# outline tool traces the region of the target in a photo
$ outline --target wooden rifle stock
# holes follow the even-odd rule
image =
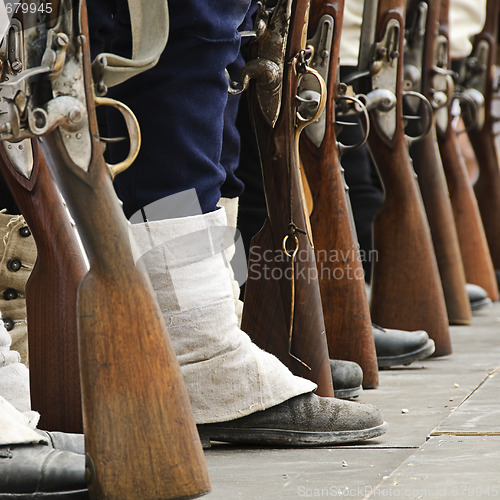
[[[388,71],[396,99],[396,105],[392,112],[372,111],[370,116],[371,128],[368,140],[368,145],[384,187],[385,199],[374,220],[374,248],[378,253],[372,268],[371,314],[374,322],[385,327],[407,330],[425,329],[436,344],[435,356],[450,354],[452,350],[445,302],[429,227],[417,181],[410,160],[403,123],[402,96],[402,61],[405,1],[400,0],[379,0],[375,34],[378,47],[373,52],[375,59],[371,64],[372,88],[376,89],[378,78],[383,78],[384,64],[388,60]]]
[[[471,325],[472,317],[470,302],[466,289],[466,280],[455,223],[437,140],[435,129],[433,125],[431,131],[420,141],[413,146],[411,150],[415,170],[418,176],[419,184],[430,228],[446,304],[449,322],[453,325]]]
[[[308,125],[300,139],[300,157],[312,196],[312,211],[310,215],[326,330],[330,358],[356,361],[363,368],[363,385],[366,389],[378,386],[378,368],[363,269],[343,172],[340,163],[335,130],[335,102],[338,92],[338,60],[344,1],[312,0],[309,26],[309,38],[321,33],[317,43],[325,43],[328,39],[325,34],[329,28],[333,33],[331,46],[314,46],[314,56],[311,65],[319,70],[318,66],[328,66],[321,68],[327,77],[327,100],[324,114],[321,141],[308,136],[308,130],[317,124]],[[329,59],[323,59],[323,53],[329,53]]]
[[[474,77],[474,69],[479,69],[479,77],[483,71],[484,79],[482,91],[484,99],[484,121],[469,128],[468,134],[479,165],[479,175],[474,188],[494,268],[500,271],[500,170],[495,142],[494,127],[495,118],[492,112],[495,91],[494,86],[497,45],[497,40],[499,28],[500,2],[488,0],[487,4],[486,21],[482,31],[474,39],[474,48],[469,59],[473,63],[466,70],[471,71]],[[477,68],[477,63],[484,64],[486,69]]]
[[[0,171],[9,188],[31,231],[37,247],[37,260],[26,285],[29,355],[31,408],[40,413],[40,429],[79,433],[83,432],[82,419],[76,314],[77,290],[86,270],[80,247],[66,209],[36,142],[31,143],[33,154],[33,168],[27,178],[14,167],[5,151],[5,147],[18,148],[17,144],[4,142],[0,147]]]
[[[498,300],[498,287],[483,225],[481,219],[477,201],[471,184],[467,176],[467,170],[457,142],[455,131],[451,126],[444,136],[438,136],[438,141],[447,182],[455,220],[467,282],[481,286],[492,300]]]
[[[451,109],[448,109],[447,121],[442,126],[438,120],[437,124],[438,142],[452,206],[460,247],[467,282],[481,286],[488,294],[492,300],[498,300],[498,289],[492,261],[476,198],[468,176],[466,165],[461,155],[451,117]],[[449,0],[442,0],[441,4],[440,25],[440,34],[448,40],[448,20]]]
[[[471,307],[467,292],[465,275],[453,213],[437,141],[436,129],[433,115],[431,128],[423,138],[413,143],[410,149],[414,167],[416,171],[430,229],[442,285],[450,324],[470,324],[472,319]],[[415,9],[408,9],[407,20],[414,23],[414,27],[407,39],[408,55],[415,57],[413,68],[417,69],[421,68],[421,86],[416,85],[412,89],[422,93],[436,109],[438,103],[436,97],[439,90],[442,97],[446,95],[446,81],[452,76],[436,73],[435,68],[439,66],[439,46],[435,28],[439,21],[440,11],[440,0],[427,1],[418,3]],[[424,38],[419,40],[421,27],[425,27]]]
[[[52,78],[32,87],[34,104],[39,106],[54,96],[47,91],[47,84],[57,87],[69,75],[68,97],[81,98],[87,110],[78,138],[60,126],[41,138],[41,144],[49,165],[79,230],[91,267],[78,289],[78,324],[83,416],[88,473],[88,485],[90,498],[145,499],[192,497],[207,492],[210,488],[202,450],[182,377],[163,319],[147,276],[135,266],[126,219],[113,189],[111,177],[102,155],[96,121],[92,83],[85,2],[66,2],[61,0],[60,6],[67,7],[55,26],[61,43],[67,37],[63,70]],[[89,140],[90,148],[74,148],[73,140]]]
[[[251,241],[242,323],[242,327],[260,347],[275,355],[295,374],[309,379],[318,384],[318,395],[333,396],[333,388],[316,266],[305,211],[299,171],[296,97],[299,78],[298,72],[302,67],[299,58],[303,55],[305,27],[307,22],[308,0],[285,0],[278,3],[265,31],[253,44],[252,58],[258,57],[258,64],[271,64],[276,44],[286,44],[284,59],[274,58],[274,63],[282,64],[283,70],[278,89],[271,93],[269,106],[261,106],[267,96],[259,81],[252,83],[249,96],[250,110],[259,148],[268,213],[264,226]],[[250,59],[246,66],[256,63]],[[289,23],[289,27],[280,23]]]

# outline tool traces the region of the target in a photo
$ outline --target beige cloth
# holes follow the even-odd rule
[[[472,49],[471,38],[482,30],[486,16],[486,0],[450,0],[449,28],[450,46],[450,58],[455,59],[464,58],[470,55]]]
[[[480,32],[484,24],[485,18],[486,0],[450,0],[449,26],[450,46],[450,57],[455,58],[463,58],[470,54],[472,47],[470,40],[472,36]],[[344,17],[340,45],[340,65],[345,66],[357,66],[358,61],[359,45],[364,0],[346,0],[344,8]]]
[[[131,225],[131,231],[148,272],[160,306],[164,315],[171,339],[183,373],[197,423],[207,423],[231,420],[276,405],[297,395],[313,391],[317,386],[310,381],[294,376],[278,359],[257,347],[238,327],[231,279],[224,255],[224,242],[227,229],[225,210],[220,209],[212,213],[196,216]]]
[[[36,246],[33,236],[26,232],[27,226],[24,218],[20,215],[10,215],[2,211],[0,215],[0,311],[5,322],[9,322],[12,328],[8,331],[12,338],[12,349],[20,353],[22,363],[28,364],[28,347],[25,287],[36,260]],[[15,299],[5,294],[5,290],[14,290],[16,294]],[[19,268],[8,266],[14,259],[21,263]]]
[[[225,208],[228,227],[235,230],[235,240],[238,239],[240,245],[237,252],[236,243],[232,242],[225,250],[226,261],[229,265],[229,270],[231,279],[236,312],[238,319],[238,324],[241,324],[241,321],[243,309],[243,303],[240,299],[240,283],[236,280],[233,267],[237,266],[241,269],[244,265],[245,281],[246,279],[246,268],[247,266],[244,247],[241,239],[241,235],[237,232],[237,222],[239,198],[221,198],[218,203],[218,206]]]
[[[346,0],[344,7],[344,18],[342,28],[340,44],[340,66],[357,66],[358,62],[359,44],[363,12],[364,0]]]

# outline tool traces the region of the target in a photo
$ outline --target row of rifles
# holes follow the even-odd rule
[[[306,44],[296,24],[302,25],[307,6],[300,10],[301,1],[291,4],[291,21],[285,58],[280,116],[263,105],[271,77],[257,80],[249,99],[259,145],[269,219],[252,241],[242,326],[258,344],[280,357],[294,373],[316,381],[321,395],[332,395],[328,357],[356,361],[364,369],[363,387],[377,387],[378,375],[371,323],[404,330],[425,329],[436,344],[435,357],[452,353],[449,325],[471,325],[471,309],[465,283],[473,283],[485,289],[492,300],[499,300],[496,272],[500,263],[500,174],[496,152],[493,107],[496,86],[495,71],[499,10],[498,2],[488,1],[485,27],[474,39],[474,51],[458,70],[452,66],[449,54],[449,1],[365,0],[357,70],[343,82],[339,80],[339,52],[344,2],[311,1]],[[365,133],[366,143],[384,189],[384,202],[375,217],[373,231],[375,258],[372,265],[370,302],[367,297],[341,158],[349,147],[337,142],[339,133],[357,113]],[[459,146],[455,104],[461,104],[466,129],[480,165],[473,183]],[[281,266],[282,281],[262,279],[266,252],[278,252],[282,247],[289,258],[272,265]],[[255,43],[253,56],[265,59],[276,41],[265,32]],[[272,297],[280,298],[284,309],[276,311]],[[270,16],[287,17],[276,8]],[[333,250],[337,258],[328,259]]]

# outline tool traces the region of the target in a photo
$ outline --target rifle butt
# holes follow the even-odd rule
[[[42,141],[47,160],[76,223],[90,263],[90,269],[80,284],[77,295],[79,352],[83,421],[89,481],[89,493],[92,498],[133,499],[139,496],[144,499],[196,497],[210,490],[207,470],[188,395],[163,319],[147,275],[135,267],[126,220],[113,188],[110,176],[99,149],[98,137],[93,138],[92,159],[87,173],[76,167],[61,143],[60,133],[56,130]]]
[[[263,227],[252,239],[249,252],[248,275],[245,287],[245,295],[241,327],[260,348],[274,355],[290,369],[294,374],[315,382],[318,386],[316,393],[321,396],[334,396],[327,344],[318,287],[307,285],[316,279],[314,259],[308,263],[303,253],[295,263],[295,272],[290,263],[281,250],[275,243],[269,219],[267,219]],[[291,350],[289,345],[290,331],[290,308],[293,301],[295,305]],[[293,271],[295,275],[295,300],[291,296],[291,281]]]
[[[487,0],[486,5],[486,20],[481,32],[474,37],[473,43],[474,47],[470,56],[471,60],[477,59],[486,66],[478,70],[485,75],[483,84],[478,86],[484,98],[484,121],[476,124],[467,132],[479,166],[479,176],[474,188],[493,264],[495,269],[500,269],[500,174],[497,148],[495,143],[497,118],[495,114],[498,91],[498,56],[500,5],[497,1]]]
[[[128,499],[136,498],[153,499],[157,498],[168,499],[200,496],[210,490],[203,453],[193,421],[187,392],[179,390],[183,382],[174,352],[168,344],[160,311],[151,302],[148,284],[136,269],[127,268],[126,279],[110,282],[108,278],[92,271],[83,280],[79,292],[80,361],[82,368],[82,386],[87,467],[90,473],[89,490],[93,498]],[[187,422],[192,423],[187,430]]]
[[[379,143],[375,145],[370,138],[370,147],[386,193],[384,202],[374,221],[374,248],[377,253],[372,269],[371,312],[373,322],[384,327],[408,330],[424,329],[435,343],[434,356],[442,356],[450,354],[452,350],[446,306],[430,232],[416,178],[412,168],[405,142],[401,142],[392,149]],[[397,174],[391,166],[398,169]]]
[[[31,407],[40,413],[40,427],[44,429],[75,433],[83,433],[78,352],[76,299],[78,286],[86,272],[86,268],[78,241],[67,211],[37,144],[33,140],[33,170],[29,181],[15,170],[5,153],[4,146],[0,147],[0,170],[33,235],[37,249],[37,260],[26,285]]]
[[[373,388],[378,386],[378,366],[373,336],[371,319],[365,284],[363,268],[360,260],[359,249],[353,227],[345,184],[337,154],[337,147],[328,157],[318,154],[320,152],[303,136],[301,142],[301,156],[308,183],[312,193],[313,201],[310,219],[315,245],[315,252],[329,353],[331,358],[355,361],[363,369],[363,388]]]
[[[421,193],[428,221],[445,299],[449,322],[456,325],[471,325],[472,317],[470,302],[466,290],[466,280],[453,213],[437,143],[437,139],[434,127],[430,131],[421,141],[414,144],[411,149],[414,167],[417,174]]]
[[[485,289],[491,299],[495,302],[500,297],[492,260],[478,206],[471,184],[468,178],[466,168],[460,153],[453,128],[449,127],[444,137],[438,137],[438,141],[452,206],[464,267],[467,282],[478,285]]]
[[[300,156],[303,167],[301,171],[306,194],[311,194],[307,204],[314,241],[314,251],[317,268],[329,353],[331,358],[355,361],[363,369],[363,387],[368,388],[378,387],[378,367],[363,271],[353,222],[347,195],[347,189],[340,164],[335,131],[335,101],[338,93],[340,40],[343,18],[344,0],[330,1],[312,0],[308,31],[310,38],[315,41],[317,32],[325,28],[325,19],[332,19],[331,45],[323,45],[328,41],[319,39],[313,53],[320,54],[324,51],[330,56],[323,59],[318,55],[311,63],[324,76],[327,87],[327,98],[323,117],[324,123],[323,135],[317,135],[315,141],[311,140],[308,133],[314,125],[310,124],[300,136]]]
[[[474,190],[494,268],[495,269],[500,269],[500,172],[495,145],[492,138],[486,130],[470,130],[468,134],[479,166],[479,175]]]
[[[86,476],[90,498],[123,499],[163,499],[193,497],[207,492],[210,488],[203,453],[193,417],[187,392],[163,318],[147,275],[136,268],[132,251],[128,223],[113,188],[110,172],[104,161],[97,125],[90,61],[90,52],[85,1],[60,4],[75,7],[60,14],[63,33],[67,34],[67,46],[61,62],[62,70],[40,85],[35,82],[30,89],[33,102],[50,103],[55,94],[69,92],[87,109],[81,115],[80,135],[71,136],[63,125],[38,138],[50,170],[77,226],[90,266],[77,291],[77,321],[83,422],[87,469]],[[46,42],[41,38],[39,46],[43,47]]]
[[[297,120],[297,94],[299,82],[299,55],[304,47],[309,9],[309,0],[295,0],[291,2],[279,2],[272,13],[268,28],[250,47],[251,57],[257,60],[276,60],[283,68],[280,87],[281,99],[276,92],[271,96],[261,85],[251,81],[249,88],[249,103],[251,119],[257,138],[268,216],[263,227],[251,241],[242,322],[242,327],[259,347],[273,354],[295,374],[318,384],[317,394],[328,397],[333,396],[333,387],[317,272],[305,202],[305,193],[301,184],[298,148],[298,135],[302,129]],[[286,47],[282,58],[268,52],[274,39]],[[261,99],[266,99],[267,104],[263,107]]]

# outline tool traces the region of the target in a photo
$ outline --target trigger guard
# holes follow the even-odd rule
[[[340,155],[344,154],[347,150],[348,151],[354,150],[359,148],[365,144],[368,138],[370,131],[370,121],[367,107],[365,105],[359,98],[353,96],[343,95],[338,97],[338,99],[343,99],[351,101],[357,105],[360,109],[364,116],[365,126],[364,128],[365,132],[364,136],[361,141],[353,145],[345,145],[337,141],[337,145]]]
[[[134,114],[130,108],[124,104],[111,98],[103,97],[95,97],[95,102],[96,106],[109,106],[117,109],[122,115],[126,123],[130,144],[129,152],[126,158],[121,162],[114,164],[106,164],[111,175],[112,179],[114,179],[116,175],[127,169],[135,160],[139,152],[141,144],[141,136],[139,124]]]
[[[416,136],[409,136],[405,134],[406,139],[409,146],[421,140],[428,134],[431,129],[433,122],[433,115],[434,111],[432,105],[426,97],[422,94],[418,92],[414,91],[403,91],[403,96],[410,95],[416,97],[421,100],[428,109],[428,114],[429,118],[425,128],[423,132]]]
[[[307,66],[303,76],[307,75],[311,75],[316,78],[319,84],[320,89],[318,93],[320,96],[320,98],[316,112],[312,118],[307,119],[302,116],[297,109],[296,115],[298,124],[299,132],[305,127],[319,118],[323,111],[325,107],[327,94],[326,85],[324,80],[322,76],[315,70]]]

